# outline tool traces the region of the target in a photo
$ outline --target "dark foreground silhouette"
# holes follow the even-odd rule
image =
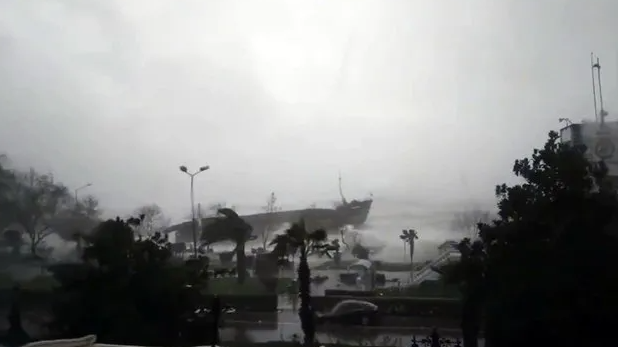
[[[458,286],[461,293],[461,328],[464,346],[477,346],[481,330],[487,347],[525,346],[533,343],[545,346],[602,346],[614,341],[612,326],[618,326],[618,272],[613,266],[618,245],[618,198],[603,163],[591,163],[586,160],[583,148],[560,145],[556,133],[551,133],[549,141],[529,158],[516,161],[513,170],[523,183],[513,186],[501,185],[496,188],[499,217],[492,223],[479,225],[479,239],[460,241],[461,262],[440,269],[445,281]],[[202,293],[208,290],[208,259],[204,257],[183,262],[173,258],[170,244],[161,233],[145,239],[135,238],[135,226],[140,223],[139,219],[103,221],[91,234],[84,237],[83,262],[51,269],[61,286],[53,293],[51,337],[72,337],[96,334],[99,342],[138,345],[202,345],[218,341],[219,304],[205,301]],[[329,252],[324,243],[325,231],[307,231],[302,221],[273,241],[272,270],[276,271],[277,262],[286,258],[291,248],[301,253],[298,268],[299,316],[304,334],[302,344],[313,345],[316,333],[315,314],[310,291],[311,274],[306,257],[312,252]],[[230,224],[230,234],[242,238],[247,232],[236,222]],[[436,340],[427,341],[430,345],[437,346]],[[22,330],[16,322],[13,331]]]

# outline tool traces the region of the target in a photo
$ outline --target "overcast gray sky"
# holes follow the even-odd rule
[[[212,169],[196,178],[196,199],[205,203],[224,200],[253,210],[274,190],[284,208],[337,199],[337,173],[342,171],[347,197],[362,197],[373,191],[377,201],[421,202],[426,199],[459,201],[467,197],[492,200],[493,185],[509,179],[512,161],[542,144],[549,129],[557,129],[559,116],[579,120],[592,114],[589,55],[592,50],[602,58],[604,95],[611,118],[618,111],[616,103],[618,68],[618,2],[607,0],[434,0],[340,0],[318,1],[269,0],[173,1],[143,0],[69,1],[0,0],[0,149],[10,155],[16,164],[50,171],[72,188],[93,181],[89,192],[98,196],[109,213],[124,213],[140,204],[156,202],[177,219],[187,212],[189,179],[176,169],[182,163],[194,169],[207,163]]]

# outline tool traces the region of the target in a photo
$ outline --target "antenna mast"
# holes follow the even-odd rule
[[[592,52],[590,55],[591,72],[592,84],[593,97],[594,109],[595,121],[597,122],[599,121],[598,116],[597,99],[596,90],[595,71],[594,56]]]
[[[345,198],[343,194],[342,185],[341,171],[340,173],[339,171],[339,191],[342,201],[343,205],[345,205],[347,204],[347,200]]]
[[[600,61],[598,57],[596,57],[596,63],[595,61],[595,57],[593,53],[591,53],[591,69],[593,89],[595,119],[601,126],[605,126],[605,117],[607,116],[607,112],[604,108],[602,93],[601,74],[601,70]],[[598,85],[598,98],[596,91]],[[595,76],[595,70],[596,72],[596,79]]]

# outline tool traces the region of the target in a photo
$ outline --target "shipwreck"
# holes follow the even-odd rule
[[[341,178],[339,178],[339,190],[342,201],[332,208],[312,208],[251,214],[239,216],[251,227],[253,238],[262,235],[265,230],[271,232],[304,219],[307,229],[316,229],[321,228],[326,230],[330,233],[338,233],[342,227],[350,225],[357,228],[365,224],[368,218],[373,201],[372,197],[362,200],[346,201],[341,188]],[[225,217],[219,216],[200,218],[197,222],[198,239],[208,244],[231,239],[228,231],[219,230],[215,225],[220,224],[214,222]],[[193,224],[191,220],[167,228],[165,232],[176,232],[176,242],[193,242]]]

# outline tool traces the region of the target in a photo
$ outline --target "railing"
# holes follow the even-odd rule
[[[415,273],[412,280],[412,284],[419,284],[427,278],[431,274],[435,273],[432,268],[441,264],[446,261],[450,260],[453,257],[460,257],[460,252],[454,249],[449,249],[444,252],[430,262],[424,265],[419,271]]]

